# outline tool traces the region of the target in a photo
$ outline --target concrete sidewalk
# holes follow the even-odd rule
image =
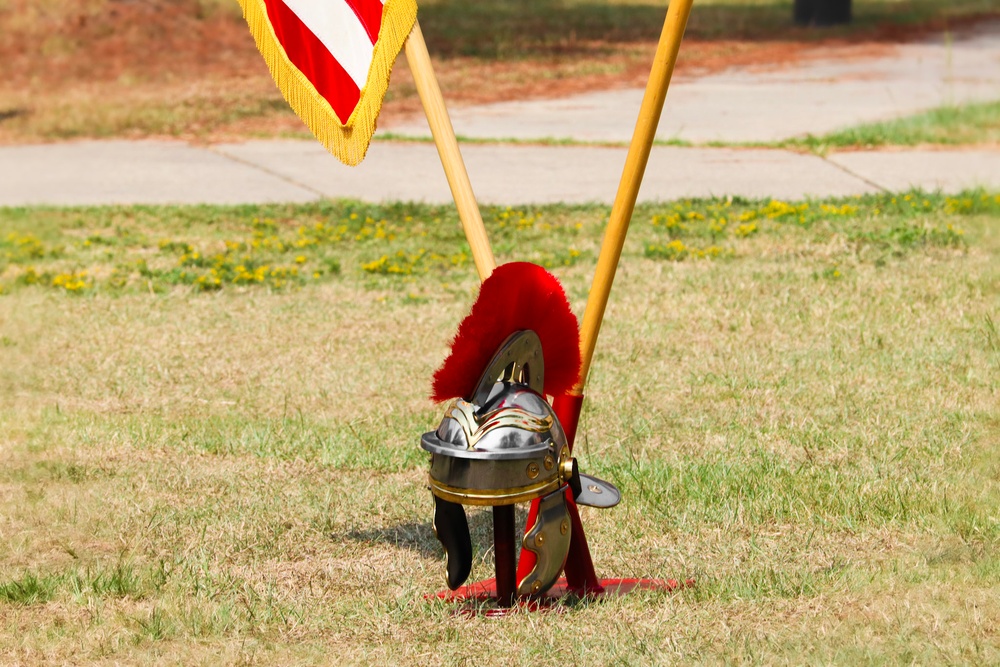
[[[448,204],[452,199],[434,145],[425,143],[376,142],[359,168],[344,167],[315,141],[283,140],[196,147],[177,142],[127,141],[88,142],[0,148],[0,206],[193,203],[228,204],[313,201],[322,198],[352,198],[373,202],[401,200]],[[1000,189],[1000,152],[976,150],[943,151],[843,152],[825,158],[782,150],[657,147],[653,150],[640,194],[641,201],[720,195],[790,198],[859,194],[882,189],[896,191],[914,187],[951,192],[976,187]],[[617,187],[627,152],[624,148],[474,144],[462,148],[476,193],[483,203],[503,204],[611,202]]]

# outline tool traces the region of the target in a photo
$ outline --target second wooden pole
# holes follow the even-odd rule
[[[582,395],[623,246],[653,142],[669,84],[692,6],[694,0],[671,0],[668,9],[620,182],[601,249],[581,328],[581,377],[571,393]]]

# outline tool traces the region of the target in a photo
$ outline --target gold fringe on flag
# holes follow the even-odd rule
[[[392,66],[416,20],[417,8],[415,0],[386,0],[383,7],[381,25],[366,83],[360,94],[359,102],[346,124],[342,125],[331,106],[318,92],[305,75],[292,64],[276,36],[267,14],[263,0],[238,0],[255,41],[279,89],[291,107],[328,151],[350,167],[362,162],[376,127],[376,123],[388,85]]]

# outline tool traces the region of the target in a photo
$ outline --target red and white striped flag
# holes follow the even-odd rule
[[[285,99],[325,147],[343,162],[353,166],[363,159],[375,129],[376,121],[388,85],[391,68],[416,19],[416,0],[238,0],[257,45]]]

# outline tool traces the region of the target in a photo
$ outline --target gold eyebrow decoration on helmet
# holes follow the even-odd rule
[[[540,416],[523,409],[515,407],[502,407],[481,415],[476,415],[476,406],[462,399],[456,399],[446,412],[446,416],[453,418],[461,427],[466,437],[468,445],[467,449],[472,450],[481,439],[497,428],[509,427],[536,433],[545,433],[550,432],[555,421],[551,415]]]

